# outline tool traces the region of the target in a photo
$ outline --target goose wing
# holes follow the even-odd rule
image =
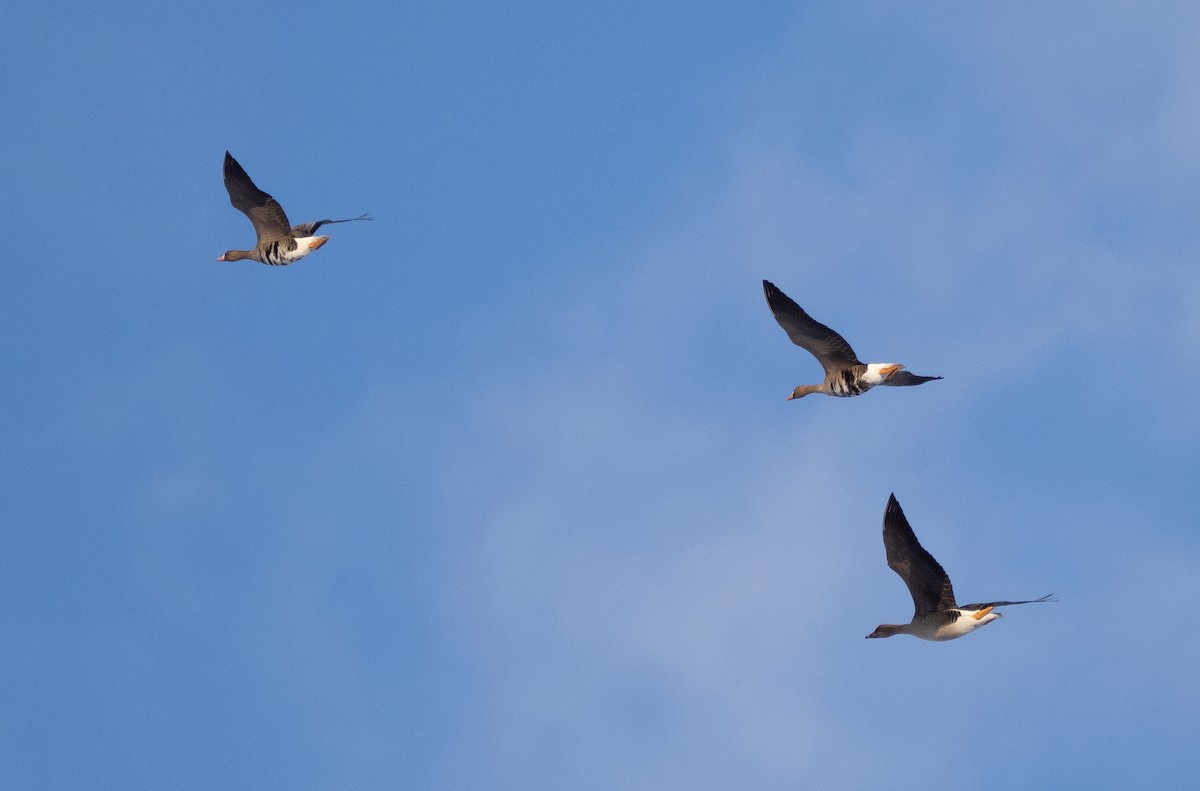
[[[294,236],[301,238],[311,236],[323,225],[340,223],[363,220],[374,220],[366,213],[355,218],[333,220],[331,219],[325,219],[293,226],[291,230]]]
[[[1049,594],[1034,600],[1010,601],[1000,601],[959,605],[959,609],[970,610],[977,610],[989,607],[998,607],[1032,603],[1054,602],[1058,600],[1051,597],[1055,594]]]
[[[862,364],[849,344],[840,334],[810,317],[798,304],[768,281],[764,280],[763,285],[766,298],[776,320],[794,343],[812,354],[827,372],[843,370],[852,366]]]
[[[270,242],[293,238],[293,234],[285,213],[280,204],[269,194],[257,188],[246,172],[227,150],[224,162],[224,182],[232,205],[248,217],[255,229],[259,246]]]
[[[919,543],[893,493],[888,500],[883,523],[883,536],[888,566],[902,578],[909,590],[914,602],[916,617],[956,607],[951,581],[942,567]]]
[[[922,384],[929,381],[938,380],[944,378],[940,376],[924,376],[916,375],[904,370],[896,372],[881,383],[882,385],[891,386],[913,386]]]

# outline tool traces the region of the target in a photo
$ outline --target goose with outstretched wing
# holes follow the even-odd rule
[[[770,282],[763,280],[763,287],[768,304],[776,320],[794,343],[812,354],[825,369],[825,378],[822,384],[797,386],[787,400],[793,400],[815,393],[841,397],[860,395],[875,386],[914,386],[943,377],[938,376],[919,376],[903,370],[904,366],[896,363],[862,363],[846,340],[835,331],[811,318],[799,305]]]
[[[882,624],[867,638],[884,638],[899,634],[909,634],[925,640],[944,641],[958,638],[1001,617],[994,608],[1021,604],[1053,601],[1052,594],[1031,600],[957,604],[949,576],[933,556],[920,545],[893,493],[886,507],[883,524],[883,538],[888,566],[900,576],[910,591],[915,607],[914,615],[910,624]]]
[[[258,188],[238,162],[226,151],[224,163],[224,182],[232,205],[247,216],[255,229],[257,240],[253,250],[230,250],[216,260],[221,261],[253,260],[265,264],[279,266],[291,264],[324,245],[330,237],[313,235],[320,226],[328,224],[371,219],[367,214],[344,220],[327,219],[291,226],[282,207],[272,196]]]

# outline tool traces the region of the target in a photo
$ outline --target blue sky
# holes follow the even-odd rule
[[[1200,409],[1197,188],[1200,178],[1200,12],[1188,4],[896,4],[645,3],[565,4],[211,4],[192,10],[117,3],[94,9],[54,3],[10,12],[0,64],[0,167],[6,232],[0,372],[3,550],[0,554],[0,787],[69,788],[1192,788],[1200,722],[1199,639],[1188,607],[1200,594]],[[879,522],[891,491],[966,601],[1058,594],[1060,603],[1016,608],[985,630],[953,643],[863,639],[876,625],[912,614],[905,586],[885,565]],[[761,294],[766,277],[848,338],[860,354],[946,380],[852,399],[783,399],[821,371],[773,322]],[[372,212],[375,222],[333,226],[324,249],[286,269],[212,260],[254,238],[220,183],[225,149],[299,221]]]

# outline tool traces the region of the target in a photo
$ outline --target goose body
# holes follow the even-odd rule
[[[814,393],[840,397],[849,397],[859,395],[878,385],[895,386],[914,386],[943,377],[937,376],[918,376],[904,370],[904,366],[897,363],[862,363],[846,340],[835,331],[811,318],[799,305],[770,282],[763,280],[763,287],[768,304],[776,320],[794,343],[812,354],[825,369],[825,379],[821,384],[797,386],[787,400],[792,400]]]
[[[888,566],[903,579],[913,599],[915,611],[910,624],[882,624],[867,638],[884,638],[899,634],[907,634],[929,641],[944,641],[959,638],[1003,616],[993,610],[998,607],[1052,601],[1051,594],[1034,600],[989,602],[957,605],[950,579],[939,563],[920,545],[893,493],[889,498],[883,522],[883,537]]]
[[[327,219],[291,226],[281,205],[269,194],[257,188],[243,168],[227,150],[224,162],[224,182],[232,205],[247,216],[256,231],[256,247],[251,250],[230,250],[216,260],[221,261],[251,260],[270,265],[278,266],[291,264],[323,246],[330,237],[313,235],[320,226],[328,224],[371,219],[368,215],[342,220]]]

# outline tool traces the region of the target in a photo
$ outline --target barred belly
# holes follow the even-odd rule
[[[269,242],[261,248],[262,263],[274,266],[282,266],[292,264],[302,256],[297,254],[297,246],[294,238]]]
[[[859,395],[874,386],[861,379],[856,371],[852,367],[841,371],[839,376],[830,382],[830,390],[833,395],[840,397],[850,397]]]

